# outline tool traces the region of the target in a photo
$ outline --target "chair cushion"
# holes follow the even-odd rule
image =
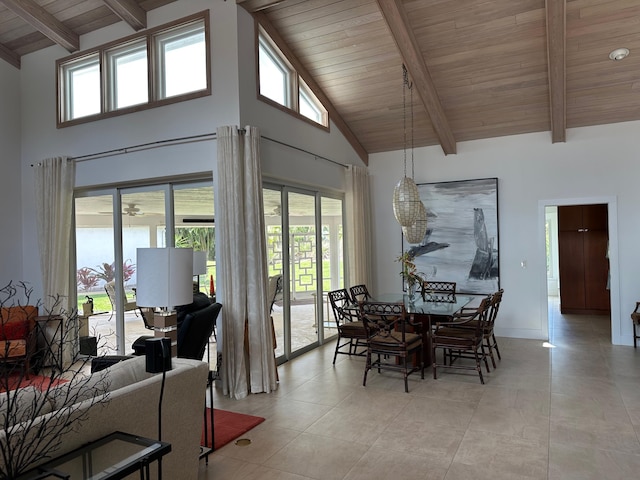
[[[440,328],[432,339],[434,346],[457,346],[461,348],[467,348],[475,345],[481,343],[482,337],[475,337],[475,330],[467,330],[460,328]]]
[[[341,325],[340,328],[343,332],[353,332],[357,333],[358,332],[363,333],[364,331],[364,326],[362,321],[355,321],[351,322],[346,322]]]
[[[0,341],[0,358],[5,358],[6,353],[6,358],[21,357],[25,356],[27,347],[26,340],[20,339],[16,340],[6,340]]]
[[[27,338],[29,331],[29,324],[28,320],[19,320],[5,323],[0,326],[0,340],[4,340],[23,339]]]
[[[409,350],[419,345],[422,340],[422,336],[414,333],[405,333],[405,344],[402,343],[402,333],[394,331],[387,335],[376,335],[369,339],[369,342],[374,350],[377,344],[380,348],[404,350],[405,348]]]

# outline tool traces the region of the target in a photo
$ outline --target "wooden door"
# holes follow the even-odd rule
[[[560,292],[561,313],[605,313],[610,311],[610,297],[608,288],[609,266],[607,251],[608,247],[608,213],[606,204],[600,205],[579,205],[558,207],[558,229]]]

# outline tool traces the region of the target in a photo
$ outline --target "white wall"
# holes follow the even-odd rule
[[[22,245],[22,224],[19,204],[21,192],[20,182],[15,180],[20,177],[20,71],[5,61],[0,61],[0,92],[8,92],[8,94],[0,96],[0,216],[3,226],[0,238],[0,251],[10,251],[14,253],[9,256],[0,256],[0,288],[12,281],[22,280],[23,276],[21,259]]]
[[[640,121],[568,130],[567,143],[552,144],[549,132],[458,143],[458,155],[445,156],[439,147],[420,148],[415,151],[415,181],[422,183],[492,177],[499,177],[499,207],[500,283],[505,290],[497,332],[502,336],[547,339],[546,269],[544,251],[544,206],[571,203],[610,203],[610,223],[612,287],[612,341],[617,344],[632,344],[629,315],[640,296],[640,284],[636,275],[640,262],[640,223],[638,219],[640,164],[638,160]],[[375,291],[397,291],[397,277],[398,265],[394,261],[401,251],[401,230],[393,216],[391,205],[393,188],[402,174],[402,152],[371,155],[370,164],[374,229]],[[526,262],[527,268],[520,267],[522,260]]]
[[[241,121],[243,125],[256,125],[260,127],[261,135],[302,149],[313,154],[323,156],[341,164],[349,164],[364,165],[345,138],[332,123],[329,132],[304,121],[298,120],[291,115],[262,101],[257,101],[256,70],[255,28],[253,18],[247,12],[240,8],[238,17],[239,31],[239,51],[243,60],[240,65]],[[322,185],[343,191],[344,168],[318,158],[313,155],[289,148],[264,139],[261,144],[263,175],[269,176],[296,183]]]
[[[42,292],[37,251],[32,164],[42,159],[60,155],[79,156],[167,139],[213,133],[222,125],[256,125],[263,132],[281,141],[299,145],[320,155],[331,156],[340,161],[354,159],[354,154],[337,130],[327,133],[257,101],[255,83],[255,55],[253,21],[248,13],[231,1],[182,0],[148,12],[148,26],[153,27],[206,9],[210,9],[212,96],[56,130],[55,60],[69,54],[63,49],[56,46],[24,56],[20,80],[22,84],[22,129],[14,138],[21,136],[21,155],[23,182],[22,217],[24,224],[24,251],[22,265],[37,293]],[[216,155],[216,141],[209,141],[177,145],[79,162],[76,168],[76,188],[83,188],[178,175],[213,171],[215,189]],[[263,141],[263,172],[273,178],[288,178],[334,188],[341,188],[344,168],[317,161],[310,156]],[[122,22],[81,37],[81,51],[132,34],[131,29]],[[0,250],[8,257],[17,250],[13,248]],[[247,113],[240,114],[241,95],[243,108]]]

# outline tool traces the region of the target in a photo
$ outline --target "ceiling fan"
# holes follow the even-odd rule
[[[130,203],[124,208],[123,209],[123,215],[134,216],[139,216],[144,214],[140,213],[140,208],[137,207],[135,203]]]

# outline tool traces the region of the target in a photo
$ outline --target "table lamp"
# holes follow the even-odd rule
[[[193,251],[193,276],[197,276],[197,291],[200,291],[200,280],[198,276],[206,274],[207,270],[207,251]],[[193,293],[197,293],[195,288]]]
[[[154,308],[154,329],[156,337],[170,337],[172,346],[171,350],[174,357],[177,352],[177,315],[175,311],[175,306],[190,304],[193,300],[192,274],[193,270],[193,250],[189,248],[138,248],[136,261],[137,267],[137,279],[136,300],[138,306]]]

